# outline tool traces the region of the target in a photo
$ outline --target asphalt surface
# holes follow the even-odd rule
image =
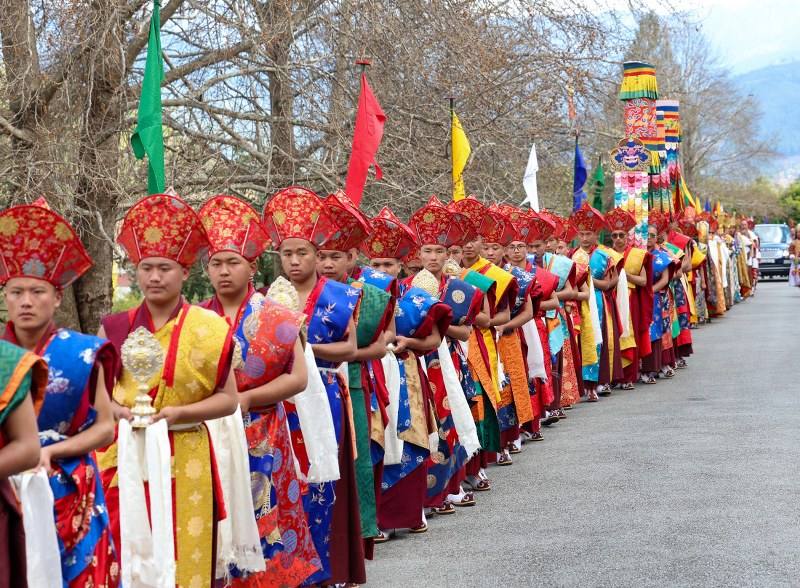
[[[479,505],[429,519],[429,532],[419,535],[400,534],[397,538],[376,547],[375,559],[367,565],[368,586],[745,586],[800,586],[800,290],[781,282],[761,282],[756,297],[736,306],[723,317],[693,332],[695,352],[687,368],[653,386],[638,385],[633,392],[617,392],[595,404],[581,403],[567,413],[568,418],[543,431],[546,441],[526,444],[512,467],[491,466],[488,472],[494,489],[477,495]]]

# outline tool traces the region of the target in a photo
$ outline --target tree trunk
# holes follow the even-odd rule
[[[122,127],[122,109],[125,71],[124,54],[121,50],[123,29],[115,2],[96,0],[91,7],[91,22],[104,29],[102,40],[86,59],[86,86],[90,90],[85,97],[85,124],[81,140],[79,174],[77,182],[77,200],[80,208],[87,212],[82,219],[82,242],[95,265],[75,284],[75,294],[81,330],[87,333],[96,333],[102,317],[110,312],[113,300],[112,278],[113,250],[108,238],[113,238],[120,196],[118,189],[117,172],[120,162],[119,132]]]

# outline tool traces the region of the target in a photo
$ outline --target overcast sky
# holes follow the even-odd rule
[[[703,25],[703,30],[735,73],[741,73],[773,64],[800,60],[800,0],[674,0],[668,4],[681,9],[696,11]]]

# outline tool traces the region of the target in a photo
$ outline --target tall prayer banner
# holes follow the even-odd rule
[[[642,247],[646,246],[648,223],[648,195],[650,180],[651,152],[645,148],[641,139],[630,137],[619,142],[618,147],[610,153],[611,168],[614,172],[614,184],[615,206],[628,211],[633,214],[636,220],[636,224],[629,237],[629,242],[636,247]]]
[[[636,217],[637,224],[631,233],[631,241],[640,248],[646,241],[648,210],[661,200],[662,181],[660,159],[658,155],[659,140],[656,101],[658,97],[658,87],[654,66],[643,62],[631,61],[623,64],[623,79],[618,97],[625,103],[625,138],[612,153],[612,167],[615,173],[615,203],[619,203]],[[647,160],[649,168],[643,169],[641,162]]]
[[[452,123],[452,172],[454,185],[453,190],[453,200],[458,201],[466,197],[463,179],[463,171],[470,154],[470,145],[462,126],[454,110],[451,107]]]
[[[165,172],[162,118],[161,85],[164,79],[162,51],[160,36],[159,0],[155,0],[150,23],[146,64],[141,90],[136,127],[131,138],[131,145],[136,159],[148,158],[148,194],[156,194],[163,193],[165,189]]]
[[[361,88],[350,157],[345,192],[349,199],[358,207],[361,201],[369,167],[375,165],[376,179],[382,179],[382,173],[375,156],[382,139],[386,117],[372,91],[367,81],[364,67],[368,62],[359,62],[362,67],[361,76]]]

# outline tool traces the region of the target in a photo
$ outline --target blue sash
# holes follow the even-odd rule
[[[54,431],[58,434],[40,437],[41,445],[45,447],[85,430],[95,422],[97,411],[90,405],[88,388],[98,352],[105,345],[111,345],[107,340],[67,330],[58,330],[44,351],[43,356],[49,367],[47,392],[37,423],[40,431]],[[81,539],[68,550],[59,534],[58,538],[62,564],[62,574],[66,585],[83,573],[95,558],[97,550],[113,548],[110,526],[100,475],[92,453],[60,459],[53,461],[54,471],[48,479],[54,496],[56,518],[59,525],[74,523],[75,520],[59,519],[58,513],[71,513],[75,516],[88,515],[91,520],[81,522]],[[94,483],[89,495],[80,495],[74,476],[89,475],[87,470],[93,470]],[[86,504],[93,504],[90,510],[86,510]],[[72,422],[79,417],[83,422]]]
[[[458,326],[463,325],[467,318],[473,302],[478,291],[478,288],[458,278],[451,277],[446,280],[446,284],[442,293],[441,291],[441,301],[451,308],[453,316],[452,324]]]
[[[413,337],[415,332],[423,325],[431,307],[442,302],[418,287],[410,286],[398,301],[395,318],[396,330],[398,335]],[[429,449],[403,441],[403,453],[400,464],[384,466],[382,482],[383,493],[396,484],[417,467],[425,463],[429,454]],[[411,417],[409,397],[406,376],[406,366],[403,359],[397,357],[400,373],[400,398],[397,425],[397,434],[401,433],[409,429],[411,425]],[[429,409],[426,403],[424,410]]]
[[[37,421],[39,431],[52,430],[65,435],[73,425],[72,421],[85,396],[98,351],[107,341],[98,337],[82,334],[67,330],[58,330],[42,355],[49,367],[47,393]],[[90,406],[84,423],[79,425],[77,432],[84,430],[94,423],[96,416],[96,410]],[[43,440],[43,447],[52,444],[53,440]]]
[[[515,302],[510,314],[511,318],[516,317],[523,308],[532,286],[535,279],[535,275],[522,269],[515,265],[511,264],[506,264],[503,269],[511,273],[516,278],[519,288]]]
[[[397,279],[383,272],[368,267],[364,267],[361,275],[357,280],[377,287],[384,291],[391,293],[391,286]]]

